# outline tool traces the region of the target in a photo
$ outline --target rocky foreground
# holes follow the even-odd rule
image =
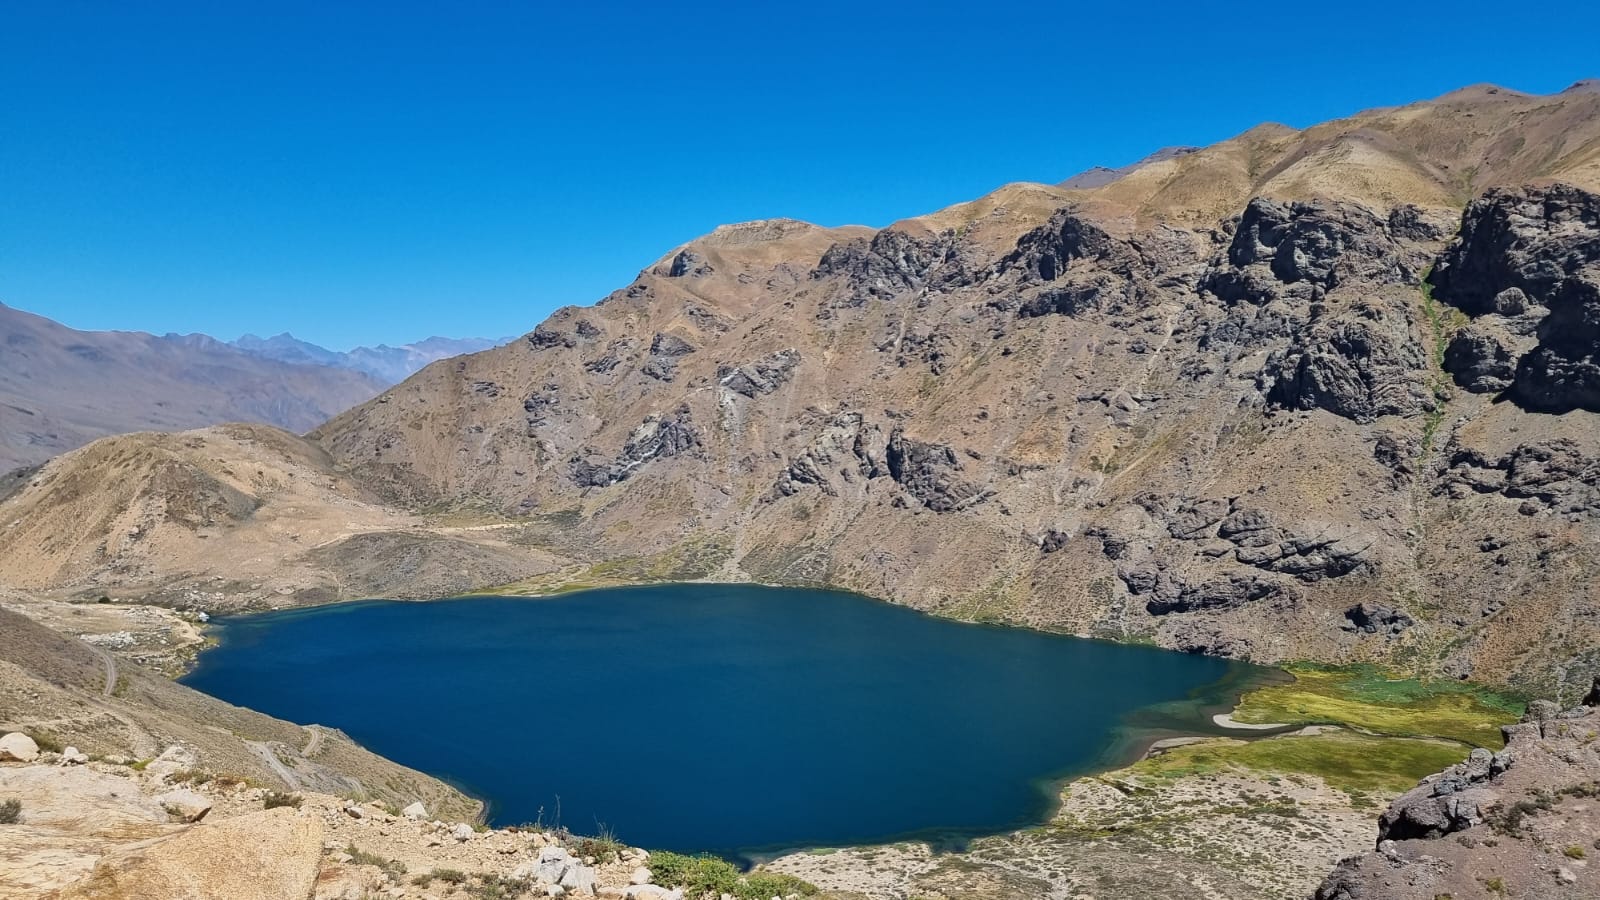
[[[653,883],[649,853],[607,840],[576,838],[556,828],[493,829],[433,818],[420,802],[401,810],[379,803],[358,803],[324,793],[269,791],[236,778],[214,777],[185,767],[181,747],[142,767],[114,761],[91,761],[73,748],[43,754],[27,736],[14,732],[0,739],[0,897],[63,900],[161,900],[224,898],[231,900],[330,900],[549,897],[591,897],[636,900],[682,900],[683,889]]]
[[[1583,705],[1563,711],[1548,701],[1535,701],[1521,723],[1504,728],[1509,743],[1502,752],[1475,751],[1469,760],[1430,778],[1394,802],[1381,818],[1376,850],[1343,861],[1316,892],[1316,900],[1430,900],[1484,896],[1545,898],[1559,900],[1600,897],[1600,871],[1592,863],[1600,854],[1600,684]]]

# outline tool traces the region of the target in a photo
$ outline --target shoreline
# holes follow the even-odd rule
[[[1199,695],[1129,711],[1126,718],[1107,732],[1105,748],[1091,759],[1034,780],[1040,797],[1035,813],[999,828],[972,830],[936,827],[912,832],[902,832],[847,845],[726,848],[729,858],[743,862],[759,861],[811,850],[879,846],[910,841],[937,847],[957,846],[972,840],[1016,833],[1048,823],[1060,812],[1065,788],[1074,781],[1125,768],[1147,757],[1152,749],[1170,740],[1199,741],[1230,736],[1211,730],[1223,727],[1218,720],[1237,708],[1244,695],[1268,685],[1293,679],[1284,669],[1213,656],[1228,667],[1216,680],[1195,690]],[[218,615],[206,624],[207,650],[221,646],[230,623],[266,615],[309,615],[372,603],[428,603],[490,599],[533,600],[566,596],[586,591],[629,590],[670,585],[701,585],[829,592],[902,609],[907,613],[957,624],[1009,630],[1018,629],[1044,635],[1129,648],[1140,647],[1151,653],[1182,653],[1167,648],[1034,627],[957,619],[847,589],[701,579],[681,582],[638,582],[541,594],[506,594],[482,592],[420,600],[355,598]],[[481,821],[491,822],[494,804],[491,796],[430,772],[483,804]],[[182,684],[195,666],[176,679]]]

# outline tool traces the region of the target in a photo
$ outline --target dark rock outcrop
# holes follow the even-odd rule
[[[1436,297],[1477,319],[1452,342],[1445,366],[1468,390],[1505,390],[1510,398],[1529,410],[1558,413],[1581,409],[1600,412],[1600,248],[1600,196],[1565,184],[1548,187],[1492,191],[1467,206],[1458,236],[1440,257],[1428,280]]]
[[[1438,492],[1461,496],[1477,493],[1497,493],[1509,498],[1531,502],[1536,510],[1589,517],[1600,514],[1600,460],[1587,456],[1574,440],[1559,440],[1522,444],[1499,458],[1491,459],[1474,450],[1457,449],[1449,458],[1449,466],[1440,481]]]
[[[918,441],[905,437],[901,428],[891,434],[885,453],[885,460],[889,474],[907,493],[935,512],[952,512],[983,501],[992,494],[982,486],[959,478],[964,466],[950,445]]]
[[[580,487],[603,487],[626,480],[640,467],[654,459],[685,455],[693,452],[701,446],[701,438],[690,417],[689,411],[685,406],[669,416],[650,416],[629,437],[615,459],[590,453],[574,457],[569,463],[569,473],[574,483]]]
[[[1460,329],[1447,346],[1443,360],[1443,368],[1452,375],[1456,384],[1465,389],[1477,393],[1499,392],[1509,388],[1513,382],[1520,353],[1500,329],[1492,329],[1481,323],[1472,323]]]
[[[1270,405],[1301,410],[1322,409],[1361,423],[1369,423],[1384,415],[1415,416],[1433,409],[1436,402],[1426,383],[1427,355],[1407,314],[1390,304],[1379,302],[1359,305],[1314,322],[1286,349],[1269,357],[1259,380]]]
[[[1210,580],[1194,585],[1181,585],[1175,592],[1164,590],[1159,578],[1150,589],[1158,595],[1146,601],[1146,610],[1152,615],[1161,616],[1170,614],[1235,609],[1246,605],[1268,601],[1293,602],[1298,599],[1298,592],[1279,581],[1256,575],[1235,574],[1224,578]]]
[[[758,396],[772,393],[789,380],[795,367],[799,365],[801,357],[797,350],[785,349],[744,366],[737,367],[721,366],[718,371],[718,380],[724,387],[753,400]]]
[[[904,293],[929,288],[942,288],[970,282],[972,276],[963,263],[956,236],[950,232],[932,236],[918,236],[891,227],[878,232],[870,239],[858,239],[833,245],[824,253],[812,275],[813,280],[844,276],[846,290],[833,302],[833,306],[861,306],[870,298],[891,299]]]
[[[1398,635],[1415,624],[1415,620],[1403,610],[1372,602],[1363,602],[1345,611],[1344,615],[1345,621],[1341,628],[1347,631],[1368,634],[1381,634],[1391,637]]]
[[[1292,575],[1305,583],[1368,571],[1373,563],[1372,549],[1375,539],[1350,527],[1312,526],[1303,532],[1278,526],[1266,510],[1240,505],[1238,500],[1206,499],[1167,500],[1147,493],[1133,499],[1155,518],[1163,522],[1170,536],[1184,541],[1205,541],[1218,538],[1226,542],[1207,549],[1208,556],[1231,554],[1237,562],[1267,571]]]
[[[1309,300],[1352,280],[1388,283],[1408,280],[1412,273],[1386,222],[1363,207],[1351,203],[1299,202],[1285,204],[1259,197],[1251,201],[1238,220],[1224,260],[1218,262],[1201,282],[1201,288],[1229,303],[1246,302],[1261,305],[1290,294]]]

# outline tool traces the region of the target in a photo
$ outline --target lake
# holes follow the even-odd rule
[[[1039,823],[1053,810],[1055,779],[1124,761],[1150,739],[1182,733],[1216,733],[1208,718],[1273,671],[1213,658],[1007,628],[957,623],[843,592],[734,585],[681,584],[588,591],[547,598],[470,598],[422,603],[373,601],[218,619],[219,646],[202,654],[184,684],[291,721],[338,727],[375,752],[449,781],[486,800],[494,825],[541,821],[592,834],[604,826],[631,845],[747,858],[765,850],[864,843],[918,836],[946,843]]]

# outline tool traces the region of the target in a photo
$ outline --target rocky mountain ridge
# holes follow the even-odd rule
[[[676,249],[596,307],[562,309],[518,343],[432,367],[311,435],[353,477],[400,505],[471,507],[521,522],[572,522],[577,556],[701,577],[838,585],[947,615],[1041,626],[1254,659],[1407,660],[1437,675],[1470,676],[1548,693],[1581,690],[1562,673],[1593,663],[1594,461],[1600,456],[1588,358],[1597,158],[1586,136],[1600,127],[1596,95],[1578,90],[1541,98],[1484,87],[1302,131],[1266,126],[1214,147],[1149,163],[1097,189],[1010,186],[992,197],[868,233],[779,221],[732,226]]]

